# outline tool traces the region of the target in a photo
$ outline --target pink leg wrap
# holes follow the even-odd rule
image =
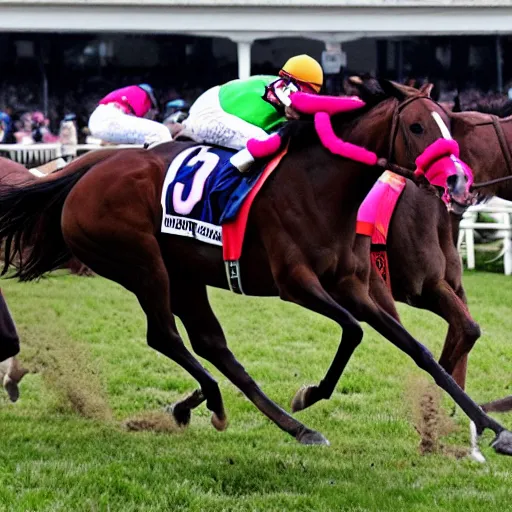
[[[254,139],[250,139],[247,143],[247,149],[254,158],[257,159],[265,158],[274,154],[279,150],[281,143],[281,138],[279,134],[276,133],[271,135],[264,140]]]

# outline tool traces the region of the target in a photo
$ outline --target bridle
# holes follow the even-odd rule
[[[392,123],[390,141],[388,151],[388,162],[390,162],[394,157],[396,139],[400,128],[400,115],[405,108],[409,106],[415,101],[420,99],[424,99],[428,100],[440,108],[448,117],[448,114],[444,108],[427,95],[421,94],[416,96],[410,97],[399,103],[394,109]],[[465,211],[470,205],[470,203],[464,204],[456,200],[452,195],[445,192],[447,198],[449,196],[449,202],[443,194],[443,199],[449,211]],[[507,152],[511,167],[512,165],[512,156]],[[500,132],[503,139],[505,138],[499,126]],[[436,187],[431,185],[434,190],[438,191]]]
[[[394,150],[396,139],[400,126],[400,115],[403,110],[411,104],[417,100],[424,99],[428,100],[437,105],[437,104],[433,99],[426,95],[417,95],[406,99],[399,103],[394,109],[392,122],[390,142],[388,152],[388,161],[391,162],[394,156]]]
[[[500,147],[506,163],[508,176],[512,176],[512,156],[509,145],[507,141],[500,122],[499,118],[495,116],[492,116],[492,123],[500,145]]]
[[[328,101],[321,105],[317,101],[315,106],[324,108],[311,109],[307,104],[302,105],[297,101],[298,110],[307,113],[314,113],[314,123],[317,134],[323,146],[332,153],[370,166],[388,170],[406,178],[413,180],[416,184],[430,185],[433,192],[438,193],[438,187],[444,188],[442,198],[449,210],[454,203],[459,209],[460,203],[455,200],[455,196],[464,195],[464,204],[470,195],[467,187],[463,193],[456,191],[461,187],[457,181],[454,194],[454,185],[449,183],[448,178],[453,175],[458,175],[461,170],[466,177],[466,184],[468,188],[473,179],[471,171],[466,164],[459,160],[459,148],[457,142],[452,139],[446,126],[436,110],[431,111],[432,116],[440,128],[441,136],[426,148],[415,160],[416,168],[410,169],[391,162],[394,157],[394,149],[400,125],[400,113],[416,100],[427,99],[437,105],[435,101],[422,93],[408,98],[394,105],[391,122],[391,128],[388,151],[388,158],[379,158],[377,154],[360,146],[345,141],[337,136],[331,124],[331,116],[327,110],[334,110]],[[292,98],[310,100],[302,97],[298,92]],[[359,106],[343,110],[356,110]],[[447,164],[452,171],[448,171]],[[468,204],[473,201],[472,197]]]
[[[492,115],[490,121],[478,123],[476,126],[487,126],[492,124],[500,146],[501,152],[507,167],[507,176],[479,183],[473,185],[473,189],[477,189],[493,185],[512,180],[512,154],[501,125],[501,119],[496,116]]]

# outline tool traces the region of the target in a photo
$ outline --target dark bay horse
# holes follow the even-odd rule
[[[448,322],[449,328],[439,362],[454,378],[461,387],[465,387],[468,355],[480,335],[480,329],[469,313],[466,297],[462,284],[462,270],[458,253],[455,247],[462,212],[448,214],[443,203],[423,193],[416,187],[408,184],[398,204],[389,229],[388,252],[392,292],[395,300],[436,313]],[[459,144],[461,158],[473,168],[476,184],[492,183],[478,190],[483,197],[498,196],[512,201],[512,158],[510,149],[512,142],[512,117],[501,119],[489,112],[487,108],[485,113],[475,112],[449,113],[451,132]],[[366,102],[378,101],[384,93],[376,79],[368,76],[354,78],[349,83]],[[371,294],[381,306],[398,319],[395,306],[381,290],[384,284],[378,272],[372,268]],[[486,412],[504,412],[512,409],[512,396],[481,405]],[[293,402],[296,409],[310,405],[315,394],[314,385],[312,392],[305,388],[300,390]],[[432,85],[428,84],[419,91],[430,95]],[[505,112],[510,111],[505,104]],[[472,446],[476,449],[476,439]],[[424,221],[430,215],[429,222]]]
[[[221,249],[189,239],[160,234],[162,182],[170,162],[192,143],[173,142],[148,150],[118,150],[110,155],[102,155],[97,162],[72,161],[63,171],[21,188],[2,187],[0,191],[0,237],[6,240],[6,263],[23,251],[24,243],[38,233],[27,260],[21,260],[17,275],[22,281],[37,278],[74,254],[97,273],[117,282],[135,294],[147,317],[147,343],[182,366],[197,380],[201,388],[174,406],[173,413],[178,423],[187,424],[192,410],[205,400],[216,429],[226,429],[227,419],[218,384],[186,348],[179,335],[173,315],[179,316],[186,328],[194,351],[214,364],[275,424],[304,444],[327,444],[326,438],[296,420],[268,398],[232,354],[208,301],[206,285],[228,288]],[[482,432],[487,427],[497,434],[493,446],[498,452],[512,454],[512,435],[480,409],[436,362],[430,353],[370,297],[369,285],[370,274],[369,241],[355,236],[357,208],[383,170],[340,158],[325,150],[312,130],[292,136],[289,151],[252,206],[241,262],[245,293],[266,296],[277,295],[336,321],[343,329],[340,347],[329,375],[335,383],[364,334],[358,321],[365,321],[410,357],[446,390]],[[426,96],[386,83],[387,98],[368,109],[331,118],[337,136],[383,155],[394,148],[394,163],[413,169],[414,160],[439,138],[439,128],[431,115],[433,111],[446,119],[444,112]],[[457,175],[452,190],[459,191],[466,176]]]
[[[506,200],[512,201],[512,116],[510,116],[512,102],[507,102],[495,105],[484,102],[474,106],[480,111],[476,112],[471,111],[451,114],[452,122],[452,129],[456,138],[459,132],[468,143],[464,153],[468,160],[476,158],[479,152],[484,152],[488,158],[478,170],[478,182],[491,183],[480,189],[483,197],[489,197],[494,195]],[[484,410],[490,412],[506,412],[512,409],[512,395],[481,405]],[[459,217],[453,221],[456,230],[458,228]]]
[[[5,373],[9,378],[11,367],[17,367],[17,362],[13,357],[19,353],[20,346],[18,334],[6,302],[0,289],[0,362],[9,360],[10,364],[4,363],[5,371],[3,370],[2,379]],[[38,178],[22,165],[7,158],[0,157],[0,180],[3,185],[15,186],[20,186],[35,182]],[[84,273],[84,266],[74,258],[67,262],[68,268],[73,272],[80,274]],[[13,396],[17,396],[17,383],[25,373],[21,372],[19,377],[15,383],[11,378],[9,382],[12,387]],[[92,157],[87,157],[96,160],[97,155]],[[18,375],[15,371],[12,375]]]
[[[448,322],[449,328],[439,363],[454,377],[461,387],[465,387],[468,355],[480,335],[480,329],[469,313],[466,297],[462,284],[462,270],[456,244],[459,223],[463,209],[449,214],[444,204],[409,183],[398,203],[389,228],[388,251],[392,293],[395,300],[436,313]],[[506,175],[512,175],[512,161],[508,141],[512,141],[512,118],[500,120],[494,116],[473,112],[449,113],[452,137],[459,143],[461,157],[473,170],[476,182],[483,182]],[[351,85],[367,103],[378,102],[385,94],[376,78],[368,77],[358,77],[351,80]],[[389,313],[398,318],[394,305],[381,291],[383,281],[373,268],[372,295]],[[512,199],[512,179],[483,189],[484,194]],[[429,96],[432,84],[427,84],[419,91]]]
[[[11,362],[16,365],[16,359],[14,358],[19,352],[20,347],[18,334],[6,302],[0,289],[0,360],[3,364],[3,367],[7,368]],[[27,169],[23,166],[6,158],[0,157],[0,177],[3,183],[14,186],[18,186],[27,182]],[[3,373],[7,374],[7,370]]]

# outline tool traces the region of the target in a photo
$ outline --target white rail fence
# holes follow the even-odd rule
[[[22,144],[0,144],[0,156],[6,157],[23,165],[29,168],[45,164],[53,160],[60,158],[64,158],[68,161],[89,151],[94,150],[113,148],[128,148],[141,147],[143,146],[125,145],[108,146],[92,144],[66,145],[62,145],[58,143],[50,144],[32,144],[28,145]]]
[[[464,215],[460,224],[459,235],[457,246],[460,254],[466,253],[467,269],[475,269],[475,232],[480,230],[483,231],[495,231],[494,238],[501,241],[502,247],[499,257],[503,257],[504,269],[504,275],[512,275],[512,224],[511,220],[512,212],[512,202],[507,201],[497,198],[492,198],[489,202],[469,208]],[[483,222],[478,220],[478,213],[483,213],[493,221],[490,222]]]

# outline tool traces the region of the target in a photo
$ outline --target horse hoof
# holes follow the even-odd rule
[[[318,401],[318,399],[312,398],[312,395],[318,390],[317,386],[309,385],[311,386],[302,386],[297,392],[292,400],[291,405],[291,409],[293,413],[298,412],[305,409]]]
[[[470,458],[475,461],[482,464],[486,462],[486,460],[482,453],[477,449],[473,449],[470,454]]]
[[[211,418],[211,422],[215,429],[219,431],[225,431],[228,425],[227,417],[225,415],[222,419],[215,413],[213,413]]]
[[[182,407],[178,404],[174,404],[166,407],[165,411],[172,415],[177,425],[181,427],[186,427],[189,425],[191,418],[191,409]]]
[[[512,433],[506,430],[502,430],[497,436],[491,444],[491,445],[497,453],[508,455],[512,455]]]
[[[296,438],[301,444],[310,445],[321,445],[330,446],[330,442],[320,433],[312,430],[306,430]]]
[[[10,401],[14,403],[15,402],[19,399],[19,390],[18,385],[16,382],[9,378],[5,379],[4,380],[4,388],[8,394]]]

